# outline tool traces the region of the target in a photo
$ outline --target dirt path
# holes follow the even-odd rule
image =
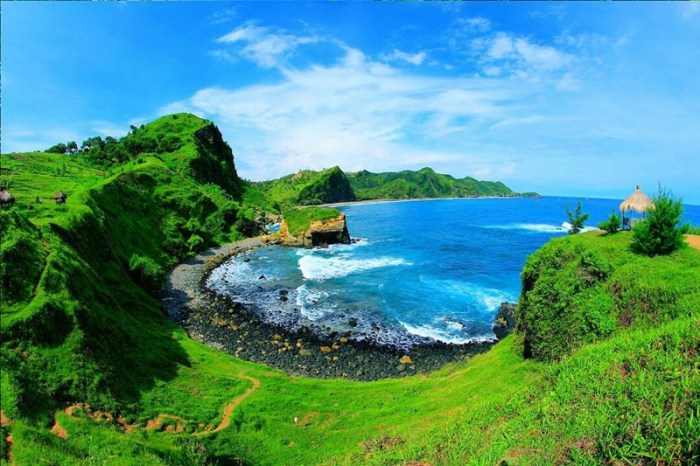
[[[700,235],[693,235],[687,234],[689,235],[685,235],[686,242],[693,248],[700,250]]]
[[[209,428],[193,432],[192,436],[199,436],[213,434],[229,427],[234,409],[262,385],[259,380],[241,373],[237,376],[251,382],[252,386],[225,406],[221,420],[218,426],[213,429]],[[184,432],[188,424],[194,424],[195,421],[187,420],[179,416],[168,414],[160,414],[147,422],[144,430],[159,430],[166,420],[177,421],[175,426],[170,425],[166,426],[165,433],[180,433]],[[77,408],[84,411],[87,418],[99,423],[104,420],[109,422],[116,419],[111,414],[100,411],[91,411],[89,405],[78,403],[67,407],[63,411],[67,416],[72,417]],[[68,437],[68,433],[56,418],[50,432],[63,440]],[[128,424],[124,418],[120,417],[116,421],[126,434],[134,433],[140,426],[134,424]],[[3,426],[11,424],[1,411]],[[11,444],[11,438],[5,441]]]
[[[197,433],[192,434],[194,435],[204,435],[218,432],[228,427],[229,427],[232,414],[235,408],[256,390],[260,387],[261,384],[259,380],[243,374],[238,374],[239,377],[246,379],[252,382],[252,386],[244,393],[233,400],[224,408],[222,420],[216,428],[210,431],[204,431]]]
[[[11,450],[13,446],[13,440],[12,436],[9,432],[8,435],[2,440],[6,443],[5,452],[7,461],[10,465],[14,466],[15,464],[14,460],[11,454]],[[0,427],[7,428],[11,426],[12,422],[0,409]]]

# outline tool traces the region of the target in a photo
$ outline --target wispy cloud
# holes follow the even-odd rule
[[[384,55],[384,59],[388,61],[399,62],[406,62],[413,65],[418,66],[422,64],[427,58],[427,53],[423,51],[411,54],[397,49],[394,49],[392,53],[385,56]]]
[[[255,25],[253,21],[248,21],[227,34],[216,39],[215,43],[235,46],[233,51],[218,49],[211,53],[215,56],[233,61],[234,53],[254,62],[262,68],[272,68],[280,65],[300,45],[318,42],[320,38],[312,36],[301,36],[289,33],[283,30],[272,30],[266,27]]]
[[[233,7],[227,7],[216,11],[209,16],[209,22],[213,24],[223,24],[229,22],[238,17],[238,12],[237,8]]]
[[[22,126],[4,125],[2,129],[2,139],[8,139],[12,140],[12,147],[7,149],[3,146],[3,152],[9,151],[18,152],[26,152],[40,150],[44,150],[60,142],[76,141],[79,144],[84,136],[73,128],[61,127],[38,128]]]
[[[448,149],[450,139],[504,119],[510,112],[510,102],[521,93],[515,86],[476,78],[452,78],[416,75],[369,58],[359,50],[343,45],[343,56],[334,64],[327,66],[316,65],[303,70],[281,67],[284,79],[280,83],[250,86],[236,89],[213,87],[200,90],[187,100],[173,103],[162,109],[162,113],[187,110],[201,113],[216,119],[237,144],[236,153],[247,161],[249,176],[257,179],[278,176],[303,167],[319,169],[336,163],[348,170],[370,169],[379,170],[393,169],[398,165],[416,168],[428,164],[439,166],[452,163],[473,171],[484,166],[482,161],[459,148]],[[445,140],[444,149],[436,150],[432,147],[437,139]]]

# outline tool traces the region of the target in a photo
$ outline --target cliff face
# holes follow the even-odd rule
[[[307,247],[316,246],[322,246],[339,243],[346,244],[350,244],[350,236],[347,227],[345,214],[341,213],[336,217],[322,220],[312,220],[307,230],[300,234],[296,235],[291,234],[286,220],[283,218],[279,233],[282,243],[289,246],[303,246]]]
[[[346,175],[338,166],[320,172],[315,179],[299,191],[297,202],[302,205],[308,205],[349,201],[355,201],[356,197],[350,185],[350,183]]]
[[[230,194],[235,196],[240,195],[241,191],[240,181],[235,168],[233,152],[229,145],[225,142],[221,133],[216,125],[210,124],[198,130],[194,133],[198,156],[191,160],[190,165],[194,170],[199,181],[215,183],[223,188]]]

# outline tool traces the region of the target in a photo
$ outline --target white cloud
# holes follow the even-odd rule
[[[491,27],[491,22],[486,18],[479,16],[475,17],[463,18],[457,19],[457,24],[462,27],[465,32],[472,33],[482,33],[488,31]]]
[[[489,67],[494,64],[501,63],[515,71],[551,71],[563,68],[572,62],[574,56],[547,45],[538,45],[522,37],[517,37],[507,33],[499,32],[489,39],[474,42],[475,46],[482,49],[481,54],[482,59]]]
[[[31,127],[17,126],[7,126],[3,125],[2,132],[2,139],[3,143],[2,148],[2,153],[19,152],[27,152],[40,150],[44,150],[60,142],[76,141],[79,145],[84,138],[84,135],[72,128],[55,127],[43,128],[39,129]],[[11,141],[8,145],[7,141]]]
[[[237,8],[233,7],[228,7],[215,11],[209,18],[209,22],[213,24],[223,24],[228,22],[232,20],[238,16]]]
[[[284,60],[300,45],[318,42],[319,38],[311,36],[298,36],[282,31],[271,31],[268,27],[256,26],[253,22],[249,21],[223,36],[219,37],[216,42],[220,44],[231,45],[242,45],[235,50],[241,56],[254,62],[262,68],[273,68],[283,64]],[[218,49],[211,52],[212,55],[229,60],[234,61],[235,54],[222,49]]]
[[[98,120],[91,122],[91,128],[93,132],[100,136],[110,136],[118,138],[126,135],[129,129],[128,125],[120,125],[107,121]]]
[[[413,54],[394,49],[392,53],[384,57],[387,61],[401,61],[409,63],[413,65],[418,66],[424,62],[427,57],[427,53],[423,51]]]
[[[244,176],[254,179],[275,177],[304,168],[322,168],[337,164],[347,170],[390,170],[398,167],[419,168],[425,165],[445,166],[449,164],[477,168],[476,159],[457,147],[451,147],[450,141],[504,118],[509,112],[507,103],[521,93],[516,86],[475,78],[448,78],[436,76],[419,76],[370,59],[357,49],[343,45],[344,55],[336,63],[328,66],[317,65],[304,69],[281,68],[284,80],[275,84],[256,85],[235,89],[211,87],[200,90],[188,99],[165,106],[160,112],[193,111],[214,119],[234,145],[237,157],[246,168],[241,170]],[[436,140],[444,141],[439,151],[434,148]]]

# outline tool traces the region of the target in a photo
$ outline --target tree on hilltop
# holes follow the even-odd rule
[[[652,256],[669,254],[685,245],[683,237],[686,228],[680,224],[683,211],[681,198],[675,198],[671,192],[659,186],[658,192],[653,199],[653,206],[646,210],[646,218],[635,226],[632,231],[633,235],[632,248],[635,252]]]
[[[574,211],[575,212],[571,212],[568,203],[565,204],[566,214],[568,218],[571,225],[569,232],[569,234],[576,234],[580,232],[583,228],[585,223],[588,219],[590,217],[590,213],[582,213],[582,203],[579,201]]]

